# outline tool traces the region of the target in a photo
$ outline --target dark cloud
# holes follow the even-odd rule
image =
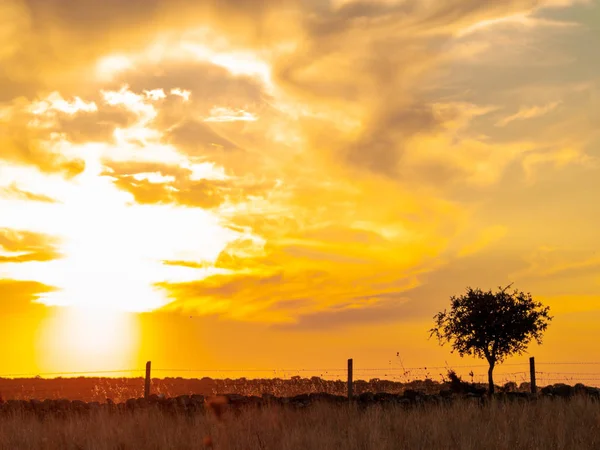
[[[165,15],[171,15],[167,19],[174,20],[174,16],[177,12],[182,16],[178,22],[193,21],[193,17],[203,12],[212,11],[223,14],[232,13],[236,15],[257,19],[271,7],[273,2],[267,1],[253,2],[251,6],[244,0],[212,0],[201,2],[197,2],[193,0],[175,0],[167,2],[163,0],[134,0],[124,3],[119,0],[106,0],[99,4],[94,0],[26,0],[26,4],[30,9],[33,22],[41,25],[46,21],[50,20],[58,26],[71,29],[79,34],[90,37],[100,38],[101,34],[111,30],[116,31],[123,27],[128,28],[143,26],[151,28],[161,25]]]
[[[442,34],[448,38],[459,28],[476,22],[534,8],[546,3],[541,0],[503,0],[487,6],[471,0],[455,0],[442,4],[423,4],[415,0],[396,3],[356,1],[335,9],[331,3],[311,0],[247,3],[239,0],[196,2],[190,0],[134,2],[105,2],[57,0],[28,0],[22,14],[27,27],[14,32],[23,41],[8,61],[10,83],[54,84],[68,89],[72,78],[86,73],[73,68],[92,63],[101,55],[138,49],[148,42],[148,36],[157,36],[164,32],[185,29],[188,24],[209,23],[233,40],[253,48],[259,43],[267,45],[286,35],[286,27],[300,34],[294,37],[298,45],[295,51],[285,52],[273,60],[274,76],[279,85],[302,98],[321,103],[328,101],[344,105],[361,103],[374,113],[361,137],[340,149],[342,156],[349,164],[396,177],[406,139],[418,132],[430,132],[439,124],[422,103],[415,81],[421,82],[443,55],[444,47],[432,39],[432,34]],[[261,84],[249,77],[231,75],[227,70],[210,63],[165,63],[161,61],[123,72],[115,83],[129,83],[134,91],[145,89],[178,87],[192,91],[192,104],[182,107],[193,113],[182,123],[180,99],[167,99],[155,121],[159,129],[169,128],[168,140],[194,156],[225,158],[220,152],[241,148],[234,140],[189,117],[205,116],[213,105],[240,107],[241,103],[260,107],[266,100]],[[93,114],[78,115],[63,125],[74,142],[109,138],[116,125],[128,119],[101,111],[96,118]],[[66,170],[75,174],[81,167],[70,161]],[[412,101],[416,106],[405,106]]]
[[[234,75],[224,68],[208,62],[187,61],[153,64],[149,63],[121,73],[118,78],[110,86],[116,90],[126,84],[131,91],[138,93],[161,88],[167,97],[156,102],[157,115],[149,125],[165,134],[163,139],[191,157],[210,159],[211,161],[222,162],[229,157],[231,152],[236,151],[236,157],[241,159],[243,150],[224,133],[218,129],[225,127],[215,124],[210,125],[203,121],[211,116],[211,112],[215,107],[249,111],[258,111],[264,108],[269,100],[260,81],[248,76]],[[180,89],[191,93],[187,100],[171,94],[172,89]]]
[[[297,272],[286,271],[274,267],[270,272],[260,273],[247,273],[243,272],[213,275],[201,280],[182,283],[159,283],[159,287],[165,290],[173,301],[167,308],[176,310],[180,305],[193,308],[203,301],[217,301],[224,300],[231,301],[234,305],[253,304],[276,305],[281,301],[288,302],[302,298],[306,298],[307,293],[319,286],[325,286],[329,278],[328,273],[317,270],[308,270]]]
[[[237,45],[263,48],[273,42],[281,42],[293,32],[300,32],[306,44],[298,50],[303,53],[307,47],[316,50],[326,51],[332,47],[332,42],[340,41],[351,32],[371,33],[383,25],[385,34],[421,35],[441,30],[448,32],[480,20],[495,18],[529,10],[549,2],[541,0],[501,0],[490,5],[472,0],[453,0],[445,3],[431,2],[425,3],[415,0],[391,3],[360,1],[351,2],[340,8],[333,8],[332,2],[317,0],[294,0],[249,2],[242,0],[208,0],[200,2],[193,0],[136,0],[128,2],[110,0],[99,3],[95,0],[5,0],[10,16],[8,39],[11,45],[5,56],[4,73],[0,74],[0,99],[19,93],[29,95],[59,82],[65,89],[81,84],[90,65],[103,55],[137,50],[148,44],[149,37],[187,29],[203,23],[211,24],[217,32],[225,34]],[[308,57],[317,59],[322,53],[318,52]]]
[[[18,231],[5,228],[0,228],[0,246],[5,252],[16,253],[16,255],[4,256],[0,256],[0,263],[13,263],[33,261],[48,261],[60,258],[61,256],[57,249],[59,242],[56,238],[43,234],[26,231]]]
[[[388,295],[379,299],[373,304],[373,298],[365,299],[370,301],[363,307],[354,307],[350,308],[338,307],[301,315],[292,323],[276,324],[274,328],[293,331],[311,331],[334,330],[344,327],[360,325],[373,325],[408,321],[423,317],[422,309],[418,302],[411,301],[404,298],[401,293],[397,295]],[[361,299],[351,299],[355,302]]]
[[[69,114],[57,112],[55,126],[47,130],[63,134],[66,139],[75,144],[81,144],[89,142],[114,142],[114,133],[117,128],[126,128],[133,125],[138,121],[138,117],[130,111],[122,107],[108,105],[98,100],[98,111],[94,112],[81,111],[75,114]]]
[[[476,0],[450,0],[442,3],[436,3],[436,7],[429,10],[425,10],[424,14],[415,20],[416,25],[421,29],[431,30],[437,27],[456,28],[462,28],[474,23],[491,18],[505,17],[518,12],[530,11],[542,6],[552,3],[547,0],[502,0],[489,4],[483,3]],[[418,0],[413,0],[412,3],[418,4]]]
[[[307,14],[303,16],[304,39],[298,50],[274,62],[274,73],[279,85],[297,97],[326,112],[330,111],[359,108],[366,112],[361,133],[351,141],[335,147],[331,150],[345,162],[355,167],[397,179],[437,184],[461,179],[462,169],[446,160],[442,163],[453,167],[448,172],[431,177],[427,165],[405,164],[403,160],[410,139],[421,133],[430,135],[443,130],[445,124],[453,119],[451,111],[446,111],[448,116],[440,115],[430,103],[434,96],[431,89],[425,90],[428,85],[436,86],[447,68],[443,65],[448,59],[448,46],[455,40],[456,32],[484,20],[505,17],[521,12],[528,12],[549,2],[541,0],[503,0],[490,5],[472,0],[452,0],[448,2],[425,2],[410,0],[399,2],[374,2],[360,1],[350,2],[338,9],[323,7],[319,14]]]
[[[219,160],[219,153],[236,150],[241,150],[237,145],[217,133],[207,124],[203,122],[195,120],[187,120],[170,130],[167,134],[167,140],[184,152],[191,156],[203,156],[207,158]]]
[[[3,0],[6,4],[3,11],[9,14],[6,32],[7,51],[0,51],[0,101],[12,99],[16,95],[34,96],[41,91],[59,90],[72,93],[87,82],[90,75],[90,68],[101,57],[107,54],[140,50],[161,34],[193,28],[203,23],[209,23],[221,31],[232,32],[230,37],[242,44],[253,45],[271,34],[265,24],[273,5],[279,8],[288,2],[250,2],[235,0],[211,0],[199,2],[194,0],[136,0],[129,2],[110,0],[99,3],[94,0],[75,1],[71,0]]]
[[[399,280],[372,286],[374,295],[348,296],[345,303],[324,310],[299,315],[293,323],[279,324],[275,326],[280,329],[307,331],[332,329],[362,324],[369,325],[391,323],[399,323],[416,320],[430,320],[436,312],[448,307],[450,296],[462,294],[467,286],[478,287],[485,289],[494,289],[499,286],[505,286],[514,281],[510,276],[512,272],[522,269],[525,265],[522,258],[499,254],[492,255],[484,252],[470,256],[453,260],[433,271],[419,275],[421,283],[415,287],[407,289],[404,281]],[[489,271],[480,271],[481,266],[494,267]],[[517,281],[517,288],[528,289],[525,285]],[[387,291],[377,295],[377,290]]]
[[[174,146],[191,160],[196,162],[209,161],[226,168],[228,173],[238,177],[253,176],[257,178],[268,176],[274,179],[280,175],[267,165],[269,161],[269,157],[260,152],[265,147],[269,148],[274,144],[266,139],[260,127],[254,130],[246,130],[243,123],[208,123],[198,120],[187,118],[167,130],[164,136],[164,141]],[[186,117],[193,117],[193,115],[187,115]]]
[[[212,63],[194,60],[182,62],[171,62],[167,64],[142,64],[132,69],[121,72],[111,86],[117,89],[126,83],[133,92],[142,92],[146,90],[163,89],[167,95],[174,88],[190,91],[191,95],[188,101],[182,104],[201,114],[208,114],[213,105],[228,106],[257,105],[268,99],[261,82],[252,77],[244,75],[233,75],[225,68]],[[182,105],[181,99],[177,97],[172,99],[173,104]]]
[[[26,0],[32,19],[35,24],[42,25],[44,21],[49,20],[58,25],[64,26],[83,34],[93,34],[98,31],[125,26],[135,26],[152,19],[156,16],[160,9],[162,1],[158,0],[133,0],[125,4],[118,0],[106,0],[99,4],[92,1],[54,0]]]
[[[248,274],[228,275],[217,275],[211,276],[201,281],[183,283],[163,284],[158,285],[162,287],[167,287],[170,295],[175,298],[188,300],[201,297],[225,297],[223,298],[238,296],[243,292],[248,293],[253,293],[253,296],[261,296],[256,289],[265,288],[274,285],[280,285],[283,280],[283,273],[276,273],[269,275]]]

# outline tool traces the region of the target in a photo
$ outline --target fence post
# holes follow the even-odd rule
[[[353,396],[353,359],[348,359],[348,376],[347,380],[348,388],[348,399],[351,400]]]
[[[151,361],[148,361],[146,364],[145,386],[144,393],[144,398],[146,398],[147,399],[150,395],[151,372]]]
[[[534,357],[530,357],[530,386],[532,395],[537,393],[536,378],[535,363],[535,359]]]

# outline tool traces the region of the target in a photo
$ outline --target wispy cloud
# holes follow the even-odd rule
[[[496,126],[501,127],[506,127],[510,122],[536,118],[544,116],[554,111],[560,106],[561,102],[553,102],[546,105],[541,106],[537,106],[523,107],[516,113],[502,119],[496,123]]]
[[[458,255],[462,257],[471,255],[481,251],[503,238],[507,233],[508,229],[504,226],[496,225],[484,229],[469,243],[460,250]]]
[[[218,122],[255,121],[259,119],[253,114],[247,111],[241,110],[243,109],[235,110],[230,108],[222,107],[214,107],[210,112],[210,116],[204,120],[207,122]]]
[[[0,187],[0,197],[23,200],[38,202],[52,203],[56,203],[58,201],[46,195],[31,192],[27,190],[20,188],[17,183],[12,183],[8,186],[4,187]]]
[[[518,26],[528,28],[546,27],[555,28],[569,28],[581,26],[578,23],[565,21],[554,20],[532,16],[530,12],[484,20],[476,23],[465,28],[461,29],[457,32],[457,37],[463,37],[478,32],[492,29],[496,27],[509,26]]]
[[[62,257],[58,250],[59,240],[50,236],[39,233],[1,228],[0,229],[0,263],[24,263],[36,261],[41,262],[54,260]]]

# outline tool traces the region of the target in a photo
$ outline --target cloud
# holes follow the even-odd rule
[[[211,153],[216,153],[224,151],[239,150],[239,148],[232,142],[216,133],[210,126],[200,121],[189,120],[178,125],[171,129],[168,134],[169,141],[182,150],[189,154],[198,156],[203,155],[212,156]]]
[[[344,105],[351,116],[360,120],[368,118],[359,139],[347,143],[338,152],[350,162],[368,170],[383,171],[396,176],[407,138],[419,133],[433,133],[438,125],[429,105],[423,103],[418,89],[413,91],[420,78],[438,64],[442,50],[429,45],[431,29],[442,30],[440,23],[459,29],[464,25],[524,11],[529,12],[548,3],[541,1],[503,1],[490,8],[466,1],[456,1],[446,5],[421,5],[415,2],[381,3],[349,2],[340,7],[305,1],[291,1],[283,5],[266,3],[252,12],[236,2],[207,3],[200,9],[191,2],[183,2],[177,6],[178,17],[185,11],[191,16],[204,17],[217,30],[225,26],[221,19],[235,7],[234,17],[249,25],[251,19],[262,34],[279,33],[294,42],[293,32],[303,36],[303,44],[291,53],[285,49],[272,54],[273,71],[280,86],[294,97],[312,101],[312,108],[330,110]],[[163,51],[158,63],[142,62],[120,73],[114,83],[128,82],[134,91],[164,87],[166,93],[175,88],[190,91],[193,102],[206,97],[205,105],[194,108],[195,113],[221,108],[247,111],[239,117],[252,117],[243,105],[231,105],[232,99],[236,102],[261,104],[264,100],[264,91],[258,82],[247,76],[235,76],[216,64],[201,62],[192,64],[174,61],[164,66],[167,53]],[[29,15],[32,22],[51,19],[52,27],[61,23],[64,35],[86,35],[88,47],[93,46],[97,37],[120,27],[123,20],[133,14],[132,8],[111,3],[102,6],[97,13],[107,19],[104,23],[93,23],[84,9],[65,12],[65,2],[55,0],[42,6],[36,3]],[[176,10],[161,2],[153,1],[141,15],[136,14],[135,19],[142,29],[160,14],[162,18],[154,25],[166,30],[182,29],[182,23],[171,15]],[[186,127],[193,127],[192,134],[208,133],[209,145],[231,146],[231,139],[211,134],[191,121],[185,125],[177,124],[171,131],[174,143],[191,140],[184,138]],[[274,16],[287,25],[298,15],[302,16],[299,28],[275,27],[268,33],[266,25],[271,25]],[[356,100],[362,100],[364,113],[356,113],[351,103]],[[236,32],[227,27],[227,38],[236,43]],[[348,67],[354,67],[355,77],[346,77]],[[118,32],[111,45],[118,46],[120,41]],[[403,52],[391,52],[398,44],[404,48]],[[281,6],[288,10],[289,15],[279,15]],[[452,39],[452,31],[448,29],[444,39]],[[157,118],[163,127],[170,119]],[[393,92],[403,91],[402,98],[397,99]],[[160,116],[169,117],[167,107]],[[103,49],[105,55],[111,52],[110,46]],[[89,23],[90,28],[82,28],[82,23]],[[361,32],[366,24],[368,33]],[[325,107],[324,100],[332,103]],[[247,33],[246,25],[240,28]]]
[[[529,266],[520,271],[515,272],[511,275],[516,279],[525,280],[544,278],[557,278],[572,277],[588,274],[595,274],[600,266],[600,254],[595,250],[585,250],[564,248],[544,247],[540,247],[524,258]]]
[[[204,121],[209,122],[218,122],[255,121],[259,119],[250,112],[242,110],[233,110],[229,108],[220,107],[216,107],[210,110],[210,116]]]
[[[414,0],[403,2],[349,2],[340,7],[332,3],[312,0],[288,0],[281,2],[262,2],[252,5],[240,0],[210,0],[202,2],[179,0],[172,2],[148,0],[141,9],[137,2],[126,4],[111,0],[98,5],[94,0],[82,0],[74,7],[69,0],[6,0],[3,5],[3,17],[9,17],[5,40],[0,53],[4,57],[3,65],[7,70],[0,84],[3,88],[0,98],[18,90],[26,96],[52,85],[69,90],[95,79],[89,69],[102,57],[114,54],[140,51],[148,45],[149,36],[157,36],[160,42],[177,33],[192,31],[197,33],[206,24],[222,37],[226,36],[233,46],[249,48],[264,48],[273,42],[281,43],[282,47],[301,44],[304,50],[327,52],[335,41],[349,41],[348,37],[362,28],[367,32],[363,35],[391,36],[395,34],[420,36],[430,34],[448,34],[484,21],[531,11],[557,2],[540,0],[506,0],[495,2],[492,7],[468,0],[456,0],[442,4],[434,2],[424,3]]]
[[[0,189],[0,197],[4,198],[24,200],[35,202],[55,203],[58,201],[46,195],[31,192],[20,188],[16,183],[12,183],[6,187]]]
[[[81,144],[91,142],[109,142],[113,140],[115,130],[132,126],[136,123],[137,119],[136,113],[117,103],[111,103],[99,93],[93,96],[94,100],[88,102],[77,96],[70,100],[65,99],[56,91],[50,94],[45,98],[34,101],[27,109],[30,115],[29,127],[45,132],[49,140],[54,133],[74,144]]]
[[[139,51],[148,45],[148,36],[163,36],[175,31],[197,29],[199,24],[207,21],[222,31],[235,31],[239,42],[256,43],[261,38],[260,33],[269,29],[265,27],[269,10],[268,2],[249,8],[247,4],[238,0],[213,0],[199,3],[191,0],[180,0],[173,2],[158,0],[144,1],[142,9],[137,2],[131,5],[111,0],[99,5],[92,0],[85,0],[74,6],[67,0],[7,0],[3,5],[3,17],[10,17],[7,35],[0,52],[2,66],[7,68],[0,79],[0,101],[11,97],[12,93],[19,91],[24,95],[30,96],[50,87],[71,92],[75,89],[94,81],[94,64],[102,57],[116,52]]]
[[[37,261],[41,262],[54,260],[60,258],[61,256],[57,249],[59,243],[57,239],[43,234],[25,231],[18,231],[4,228],[0,230],[0,246],[6,254],[0,256],[0,263],[19,263],[33,261]]]
[[[406,142],[412,137],[420,133],[429,133],[442,129],[443,123],[442,119],[436,116],[431,106],[401,106],[392,111],[383,111],[373,118],[373,124],[365,129],[358,141],[351,144],[345,151],[347,160],[358,166],[368,170],[393,176],[398,174],[400,162],[405,151]]]
[[[479,252],[503,238],[507,234],[507,229],[505,226],[497,225],[483,229],[480,233],[472,242],[468,244],[459,251],[459,256],[467,256]]]
[[[173,301],[164,308],[204,315],[217,315],[236,320],[245,320],[265,322],[294,323],[303,315],[319,310],[334,310],[341,305],[357,308],[367,305],[380,297],[396,296],[417,286],[421,275],[435,268],[439,262],[417,253],[395,240],[389,240],[371,231],[356,229],[316,228],[310,231],[293,234],[288,232],[281,240],[270,239],[263,244],[259,241],[244,240],[231,243],[217,259],[216,266],[225,269],[224,273],[188,283],[160,283],[160,287],[166,291]],[[328,240],[335,232],[336,238]]]
[[[209,113],[215,106],[230,107],[258,104],[264,101],[267,97],[264,86],[261,81],[247,74],[234,74],[229,70],[211,61],[199,60],[191,53],[186,53],[187,59],[177,59],[169,61],[168,54],[163,61],[142,61],[134,68],[119,72],[109,85],[114,89],[126,84],[134,92],[138,92],[160,88],[172,95],[180,97],[178,102],[174,98],[170,106],[178,106],[180,110],[193,110],[201,114]],[[182,96],[181,92],[188,92]]]
[[[34,281],[25,281],[9,279],[0,279],[0,300],[1,298],[0,308],[3,314],[29,312],[33,309],[38,308],[44,308],[44,306],[34,303],[40,296],[46,293],[53,292],[56,288]]]
[[[166,265],[175,266],[185,267],[194,269],[209,268],[213,265],[209,262],[198,262],[179,260],[165,260],[161,262]]]
[[[24,165],[32,165],[47,173],[61,173],[68,177],[73,177],[81,173],[85,168],[84,162],[80,159],[69,158],[61,154],[55,147],[55,142],[43,127],[32,126],[36,118],[32,105],[22,99],[17,99],[10,104],[0,108],[0,146],[3,150],[0,156],[2,160]]]
[[[528,181],[532,182],[539,167],[549,164],[557,168],[561,168],[571,164],[590,165],[597,164],[597,160],[584,153],[582,150],[574,146],[568,146],[566,147],[529,153],[523,159],[523,167]]]
[[[11,29],[17,39],[1,48],[0,62],[11,73],[0,75],[0,96],[12,101],[7,121],[16,137],[38,145],[31,150],[10,150],[5,160],[38,167],[45,173],[80,175],[64,182],[98,202],[97,221],[118,215],[131,221],[111,228],[112,248],[149,270],[128,293],[155,281],[174,300],[168,307],[245,320],[285,323],[316,329],[326,322],[348,324],[360,321],[360,310],[369,323],[402,317],[390,311],[422,308],[422,303],[405,300],[404,294],[422,284],[427,275],[443,268],[456,253],[471,259],[502,236],[504,228],[477,221],[489,193],[492,204],[516,166],[530,175],[549,163],[564,169],[586,155],[579,143],[564,153],[536,136],[523,137],[507,127],[503,140],[494,136],[493,111],[518,109],[513,100],[489,95],[472,82],[466,88],[450,76],[469,78],[471,67],[464,67],[456,46],[479,36],[478,30],[521,19],[543,34],[536,13],[553,2],[530,0],[503,0],[490,5],[470,0],[381,2],[350,1],[342,5],[313,0],[268,2],[252,5],[243,1],[200,2],[151,0],[145,7],[111,0],[99,6],[84,0],[75,6],[65,0],[29,1],[26,8],[12,10],[22,21],[22,35]],[[167,242],[185,226],[190,245],[208,245],[216,226],[200,232],[205,240],[194,240],[194,229],[163,218],[176,212],[197,214],[233,234],[204,254],[199,249],[171,251],[142,229],[160,230]],[[76,234],[79,244],[96,240],[97,227],[89,220],[90,231],[65,224],[66,234]],[[523,108],[505,123],[541,116],[543,107]],[[473,57],[468,62],[493,73],[505,62],[500,57],[494,67]],[[115,255],[101,253],[103,265],[113,270]],[[61,186],[68,203],[84,200]],[[483,78],[488,90],[503,73]],[[125,263],[114,277],[126,281]],[[19,187],[37,192],[21,178]],[[78,170],[68,171],[63,165],[77,163]],[[139,236],[152,240],[153,245],[143,245]],[[522,46],[507,46],[523,56]],[[11,91],[24,97],[13,102]],[[472,239],[462,242],[466,229]],[[476,50],[491,52],[488,44]]]
[[[226,203],[236,204],[245,201],[249,197],[264,197],[275,187],[272,183],[249,179],[225,176],[214,170],[209,170],[206,175],[201,175],[198,179],[194,172],[194,166],[186,167],[155,163],[148,163],[116,162],[106,161],[104,175],[110,177],[118,188],[132,194],[136,202],[140,204],[175,204],[193,207],[208,208],[216,208]]]
[[[85,163],[80,159],[72,159],[62,155],[54,149],[51,142],[47,141],[41,133],[28,127],[23,123],[20,124],[16,119],[11,121],[10,125],[0,124],[0,147],[3,149],[2,154],[2,160],[21,165],[32,165],[47,173],[59,173],[68,178],[74,177],[80,174],[85,169]]]
[[[540,117],[550,113],[556,109],[560,104],[560,102],[554,102],[543,106],[539,106],[525,107],[521,108],[518,112],[501,120],[497,122],[496,126],[503,127],[514,121],[519,120],[525,120]]]
[[[135,201],[140,204],[166,204],[173,203],[204,208],[212,208],[217,207],[224,203],[227,199],[225,191],[222,187],[223,182],[202,180],[197,182],[190,183],[184,186],[178,183],[156,183],[146,180],[137,180],[133,177],[123,178],[117,180],[115,184],[118,188],[133,194]],[[182,186],[182,188],[175,187],[178,185]]]
[[[275,324],[275,328],[280,330],[309,332],[337,330],[341,328],[355,326],[367,326],[382,325],[390,323],[399,323],[423,317],[422,309],[418,302],[408,300],[401,295],[391,295],[378,299],[373,302],[373,298],[363,299],[353,307],[339,307],[300,315],[294,322]]]
[[[528,28],[539,27],[566,28],[571,28],[579,26],[579,24],[572,22],[553,20],[536,17],[532,17],[528,12],[519,14],[481,21],[471,26],[459,31],[458,36],[465,36],[474,33],[488,30],[491,28],[506,26],[514,26],[516,25]]]

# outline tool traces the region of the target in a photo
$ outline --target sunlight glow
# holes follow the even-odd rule
[[[54,315],[42,322],[38,335],[38,365],[41,370],[50,372],[61,371],[70,372],[108,370],[130,368],[135,357],[139,344],[140,332],[136,317],[131,314],[101,308],[85,307],[69,307],[56,310]]]
[[[112,55],[105,57],[101,58],[97,63],[96,68],[96,72],[100,79],[106,80],[110,80],[112,77],[120,72],[127,70],[133,67],[133,63],[127,56],[123,55]]]
[[[86,170],[72,182],[60,181],[52,184],[50,176],[39,182],[55,189],[49,191],[62,202],[57,205],[6,200],[0,200],[1,209],[9,214],[0,216],[0,226],[34,231],[59,236],[61,240],[59,251],[65,256],[59,260],[3,265],[0,275],[23,280],[35,279],[48,285],[59,287],[58,291],[43,294],[38,301],[50,305],[91,307],[125,311],[148,311],[161,307],[169,301],[161,290],[153,287],[155,283],[167,281],[190,281],[208,276],[212,270],[163,265],[164,260],[214,261],[229,242],[237,237],[237,233],[221,226],[218,218],[212,213],[201,209],[162,205],[139,205],[132,202],[131,194],[121,191],[114,186],[110,177],[101,176],[104,146],[87,146]],[[148,179],[154,182],[170,181],[155,174],[146,174]]]

